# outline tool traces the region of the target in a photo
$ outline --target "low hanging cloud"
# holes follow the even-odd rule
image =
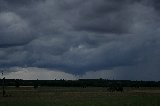
[[[102,70],[94,72],[90,71],[91,72],[86,72],[85,74],[81,75],[76,75],[70,74],[57,70],[52,70],[43,68],[29,67],[23,67],[25,68],[19,67],[13,67],[6,70],[9,72],[5,73],[4,74],[5,78],[10,79],[16,79],[33,80],[37,80],[35,79],[44,80],[58,80],[62,79],[67,80],[71,80],[86,79],[86,78],[89,79],[93,79],[98,78],[96,79],[103,78],[112,79],[116,79],[117,75],[116,74],[111,71],[113,70],[108,70],[107,72],[104,70]]]
[[[43,68],[29,67],[25,68],[17,67],[13,67],[7,70],[11,72],[7,73],[5,73],[5,77],[11,79],[17,79],[32,80],[37,80],[35,79],[44,80],[56,80],[54,79],[58,80],[63,79],[67,80],[65,79],[70,80],[75,80],[79,77],[78,76],[74,76],[74,75],[63,72],[58,71],[54,70],[45,69]]]
[[[0,67],[3,68],[24,67],[34,67],[40,70],[37,74],[41,71],[45,72],[44,69],[48,70],[61,70],[60,72],[76,75],[84,76],[84,78],[91,78],[104,77],[101,73],[117,73],[117,79],[135,79],[158,80],[160,74],[159,70],[160,56],[160,42],[159,44],[160,36],[159,37],[160,29],[160,22],[159,17],[160,15],[159,0],[150,1],[152,0],[123,0],[119,1],[115,0],[76,0],[40,0],[36,1],[30,0],[1,0],[0,5]],[[19,73],[22,71],[14,71],[13,72]],[[110,74],[111,78],[115,75],[114,74]]]

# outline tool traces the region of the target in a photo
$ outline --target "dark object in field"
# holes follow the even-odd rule
[[[34,89],[37,89],[38,87],[38,78],[37,81],[34,82]]]
[[[3,97],[5,97],[6,92],[7,91],[3,90]]]
[[[34,89],[37,89],[38,88],[38,84],[34,84]]]
[[[115,90],[122,92],[123,92],[123,87],[119,87]]]
[[[109,93],[110,92],[113,92],[118,91],[119,92],[123,92],[123,87],[118,86],[120,87],[114,87],[116,86],[112,87],[114,86],[108,88]]]
[[[5,78],[4,76],[2,84],[3,88],[2,86],[2,91],[3,97],[4,97],[6,93],[5,88]]]

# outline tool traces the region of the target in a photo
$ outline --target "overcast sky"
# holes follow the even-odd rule
[[[38,79],[61,79],[96,78],[122,79],[139,80],[160,80],[160,1],[156,0],[0,0],[0,66],[1,70],[5,70],[5,75],[9,78]]]

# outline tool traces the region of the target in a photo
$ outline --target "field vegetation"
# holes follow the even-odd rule
[[[33,89],[35,88],[31,86],[29,87],[18,87],[20,88],[14,87],[6,87],[6,96],[4,97],[0,96],[0,106],[160,106],[160,88],[153,88],[149,87],[143,88],[124,88],[124,92],[116,92],[118,91],[113,92],[109,92],[106,87],[89,87],[85,88],[79,87],[39,87],[35,89]],[[1,90],[0,94],[2,94]]]

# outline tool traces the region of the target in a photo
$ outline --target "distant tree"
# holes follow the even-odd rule
[[[15,85],[18,89],[20,87],[20,83],[19,79],[16,79],[15,81]]]

